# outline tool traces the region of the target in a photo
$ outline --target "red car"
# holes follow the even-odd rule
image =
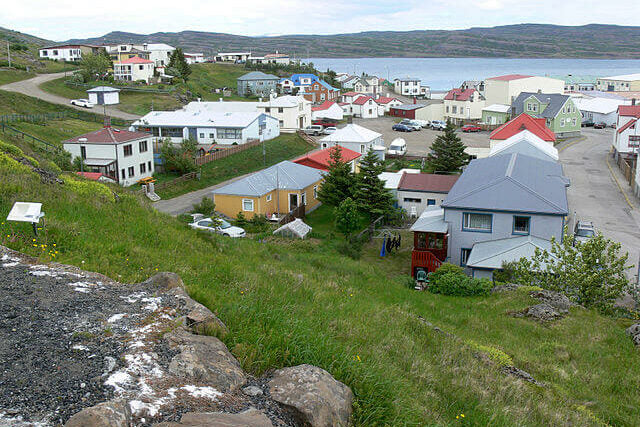
[[[463,125],[461,129],[462,132],[479,132],[482,130],[479,126],[473,125]]]
[[[313,126],[314,125],[320,125],[324,127],[324,128],[331,127],[337,127],[338,123],[329,119],[319,119],[312,121]]]
[[[594,129],[605,129],[606,127],[606,123],[602,122],[598,122],[600,123],[596,123],[593,125]]]

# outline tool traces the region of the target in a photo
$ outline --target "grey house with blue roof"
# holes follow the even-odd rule
[[[237,79],[237,91],[239,96],[247,97],[250,96],[269,96],[269,94],[276,92],[278,81],[279,83],[280,78],[276,76],[258,71],[253,71],[242,76]]]
[[[448,225],[448,261],[467,268],[475,277],[492,277],[492,271],[500,267],[502,261],[506,261],[533,253],[535,247],[546,248],[551,237],[562,239],[566,216],[569,212],[566,190],[570,182],[563,174],[562,166],[558,163],[515,153],[473,160],[449,192],[442,206],[444,213],[443,219]]]

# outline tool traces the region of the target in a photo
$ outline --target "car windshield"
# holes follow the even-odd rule
[[[581,237],[593,237],[595,234],[593,230],[589,229],[578,229],[576,233],[576,236]]]
[[[220,226],[218,226],[222,229],[226,229],[231,227],[231,224],[224,220],[221,220],[220,222]]]
[[[399,151],[403,149],[403,147],[399,145],[392,145],[389,148],[390,150],[394,150]]]

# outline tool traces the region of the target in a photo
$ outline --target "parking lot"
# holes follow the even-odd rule
[[[403,138],[407,144],[407,155],[412,156],[426,156],[428,153],[433,142],[437,136],[442,134],[442,131],[437,131],[429,129],[424,129],[420,131],[408,132],[398,132],[391,129],[394,124],[400,120],[398,118],[385,116],[377,119],[365,119],[355,118],[353,122],[374,131],[382,134],[386,148],[396,138]],[[464,133],[457,131],[464,144],[470,147],[489,147],[489,132],[484,131],[476,133]]]

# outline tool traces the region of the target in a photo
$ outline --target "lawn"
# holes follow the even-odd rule
[[[214,101],[219,99],[221,95],[214,92],[214,89],[226,87],[231,89],[234,93],[232,96],[224,99],[231,100],[248,100],[235,94],[237,83],[237,78],[249,72],[242,65],[228,64],[224,64],[203,63],[201,64],[195,64],[191,66],[192,72],[186,85],[189,90],[206,101]]]
[[[39,138],[45,141],[62,146],[62,141],[78,135],[100,129],[104,125],[99,122],[89,122],[76,119],[66,119],[62,120],[53,120],[41,123],[16,122],[11,124],[12,127]]]
[[[27,79],[35,76],[35,73],[12,69],[6,69],[2,68],[4,69],[0,69],[0,85],[4,85],[10,83]]]
[[[475,425],[479,426],[618,425],[636,425],[639,405],[640,354],[623,331],[631,322],[604,317],[592,310],[574,308],[568,317],[546,326],[507,314],[536,302],[523,291],[500,293],[485,297],[451,297],[416,292],[408,286],[409,241],[405,238],[403,251],[381,261],[377,255],[379,240],[368,245],[361,260],[348,259],[316,241],[226,239],[221,236],[194,232],[176,219],[154,211],[148,204],[125,190],[110,187],[121,195],[117,201],[99,192],[102,184],[84,182],[76,185],[43,184],[39,177],[0,153],[0,217],[4,218],[15,200],[35,200],[42,202],[48,223],[35,244],[57,245],[56,261],[99,272],[125,282],[138,283],[159,270],[180,273],[192,296],[215,311],[231,330],[222,339],[246,369],[258,376],[274,368],[302,363],[317,364],[354,389],[354,424],[358,426],[383,425]],[[38,246],[34,246],[28,224],[0,223],[0,244],[40,258],[41,262],[54,261]],[[475,356],[471,346],[484,345],[483,355],[503,354],[513,359],[513,364],[531,374],[545,386],[535,386],[504,374],[499,367]],[[437,332],[420,317],[456,337]]]
[[[54,104],[21,94],[17,93],[4,91],[0,90],[0,115],[9,114],[38,114],[64,111],[75,112],[73,108],[61,105]]]
[[[200,180],[185,181],[157,191],[160,196],[164,199],[172,198],[186,193],[220,183],[229,179],[260,170],[284,160],[292,159],[313,149],[314,148],[296,134],[281,134],[278,138],[265,142],[266,164],[264,160],[262,146],[256,146],[225,158],[208,163],[202,166]],[[154,174],[160,183],[178,176],[173,174]]]

